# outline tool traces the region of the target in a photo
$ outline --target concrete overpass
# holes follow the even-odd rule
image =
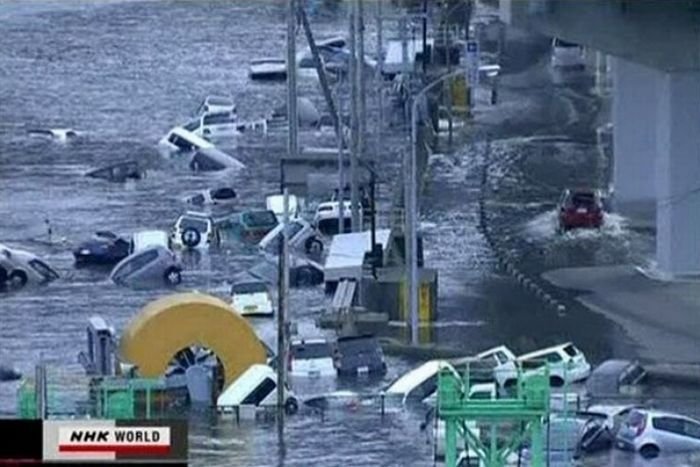
[[[547,35],[578,43],[613,56],[614,90],[613,104],[614,184],[616,204],[624,214],[650,212],[656,217],[656,258],[660,271],[669,277],[700,275],[700,0],[500,0],[501,16],[504,22],[518,28],[531,29]]]

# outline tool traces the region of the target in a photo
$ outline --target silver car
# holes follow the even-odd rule
[[[0,244],[0,283],[0,287],[5,286],[5,280],[9,288],[19,288],[29,284],[38,284],[47,283],[59,278],[59,274],[48,264],[32,253],[27,251],[16,249]]]
[[[700,451],[700,422],[682,415],[654,410],[634,410],[628,416],[619,429],[616,439],[616,444],[619,448],[638,452],[645,458],[655,458],[662,452]]]
[[[118,285],[137,286],[163,282],[170,285],[178,285],[181,281],[181,274],[182,268],[174,253],[166,248],[160,246],[156,247],[150,247],[146,249],[135,253],[125,258],[115,266],[110,275],[110,279]]]

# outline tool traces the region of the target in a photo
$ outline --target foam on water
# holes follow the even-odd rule
[[[532,219],[525,224],[524,231],[527,238],[536,241],[542,241],[554,239],[562,241],[571,241],[596,239],[604,237],[609,237],[618,238],[623,237],[629,233],[626,219],[621,215],[614,213],[605,213],[604,216],[603,226],[599,229],[575,229],[560,234],[558,227],[558,213],[556,209],[543,212]]]

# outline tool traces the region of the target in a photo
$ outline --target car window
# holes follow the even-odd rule
[[[438,374],[436,373],[422,383],[416,387],[410,392],[408,396],[412,398],[424,399],[434,393],[437,389]]]
[[[643,378],[645,374],[645,370],[641,366],[637,364],[631,364],[620,376],[619,383],[620,385],[635,384],[639,382]]]
[[[212,191],[212,196],[213,198],[222,199],[226,199],[235,198],[236,194],[234,190],[230,188],[220,188]]]
[[[330,345],[324,342],[325,343],[304,343],[292,344],[290,351],[291,350],[292,357],[296,359],[305,359],[328,358],[332,358],[332,353]]]
[[[183,128],[191,132],[193,132],[197,130],[200,126],[200,121],[198,118],[197,120],[193,120],[183,125]]]
[[[189,217],[181,217],[179,225],[179,229],[184,231],[185,229],[192,228],[196,230],[201,233],[206,233],[209,229],[209,225],[208,221],[201,219]]]
[[[59,276],[51,267],[41,261],[37,259],[32,259],[28,264],[38,273],[45,279],[48,280],[53,279],[57,279]]]
[[[231,114],[227,113],[217,113],[215,114],[211,114],[203,116],[203,124],[206,125],[227,124],[231,124],[235,123],[235,118]]]
[[[273,212],[269,211],[250,211],[243,214],[242,219],[245,224],[251,228],[256,227],[265,227],[277,224],[277,219]]]
[[[260,282],[250,282],[246,283],[233,284],[232,288],[232,293],[237,294],[246,294],[267,292],[267,287],[264,283]]]
[[[698,439],[700,439],[700,424],[686,420],[685,423],[685,428],[684,430],[686,435]]]
[[[555,45],[556,47],[569,48],[574,48],[579,47],[581,46],[575,43],[569,42],[568,42],[558,38],[556,38],[555,41]]]
[[[125,262],[120,269],[115,272],[114,277],[117,279],[122,279],[139,270],[154,260],[158,258],[158,251],[154,249],[151,249],[135,255]]]
[[[563,348],[565,349],[563,349],[566,354],[571,357],[576,357],[578,354],[579,353],[575,347],[571,344],[568,345]]]
[[[657,429],[677,434],[684,435],[685,433],[685,425],[684,420],[678,418],[670,417],[655,417],[652,422],[653,427]]]
[[[580,192],[572,195],[571,200],[571,205],[578,207],[594,207],[596,204],[596,199],[594,194],[589,192]]]
[[[276,384],[271,378],[267,377],[240,403],[243,405],[258,405],[276,388]]]
[[[563,361],[563,359],[561,355],[557,352],[553,352],[545,354],[540,358],[544,360],[545,360],[549,363],[559,363]]]

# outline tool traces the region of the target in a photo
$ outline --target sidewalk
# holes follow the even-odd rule
[[[654,362],[674,362],[693,363],[700,362],[700,282],[663,282],[650,279],[630,265],[558,269],[541,274],[543,278],[558,287],[581,292],[577,300],[588,308],[620,323],[640,346],[639,354],[642,359]]]

